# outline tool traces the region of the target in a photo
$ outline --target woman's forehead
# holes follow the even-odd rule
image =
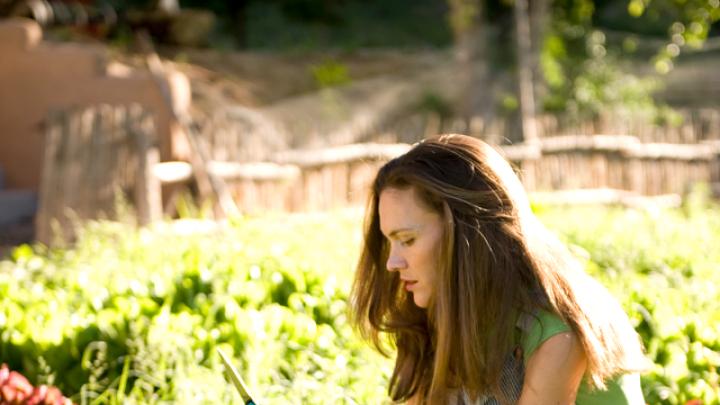
[[[378,209],[381,231],[386,235],[404,230],[417,230],[430,223],[437,222],[439,215],[428,209],[422,202],[413,188],[406,188],[402,189],[394,188],[386,188],[380,193]]]

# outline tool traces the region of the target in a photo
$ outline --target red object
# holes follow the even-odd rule
[[[33,387],[25,377],[19,373],[14,371],[10,371],[4,363],[0,369],[0,404],[5,405],[19,405],[25,403],[26,399],[33,393]]]
[[[15,371],[10,371],[6,364],[2,364],[0,368],[0,405],[60,405],[73,404],[70,400],[64,397],[58,388],[45,385],[41,385],[34,388],[27,379],[21,374]]]

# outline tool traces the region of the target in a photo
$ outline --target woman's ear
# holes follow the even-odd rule
[[[449,256],[451,254],[454,244],[454,233],[455,223],[451,208],[447,202],[443,200],[442,204],[443,210],[442,217],[443,215],[443,226],[445,243],[444,248],[447,252],[445,253]]]
[[[447,230],[450,231],[454,229],[455,222],[452,213],[452,211],[449,205],[446,201],[442,201],[443,213],[443,219]]]

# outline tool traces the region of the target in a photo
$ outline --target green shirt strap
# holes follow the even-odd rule
[[[576,405],[645,405],[638,374],[629,374],[619,376],[607,382],[607,389],[602,391],[598,390],[591,390],[585,381],[581,385],[576,400]],[[533,313],[526,313],[521,316],[518,322],[518,327],[522,333],[521,345],[523,350],[524,363],[526,367],[528,360],[541,344],[557,334],[571,331],[570,327],[564,323],[560,317],[550,312],[544,310],[540,310]]]
[[[520,328],[523,332],[521,342],[521,346],[523,351],[524,363],[527,367],[527,361],[537,349],[539,346],[550,338],[558,334],[571,331],[570,327],[562,321],[562,319],[552,313],[545,310],[539,310],[532,313],[526,313],[521,315],[520,324]]]

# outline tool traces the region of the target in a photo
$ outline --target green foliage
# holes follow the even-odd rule
[[[238,400],[233,387],[225,382],[215,346],[233,354],[246,379],[262,403],[382,403],[390,364],[354,336],[345,314],[357,239],[349,229],[357,229],[356,216],[337,214],[332,222],[309,218],[266,218],[262,220],[240,219],[228,228],[189,232],[165,224],[152,230],[136,231],[126,225],[96,222],[84,230],[75,249],[61,251],[23,245],[14,251],[13,259],[0,264],[0,357],[33,380],[51,380],[78,403],[230,403]]]
[[[610,111],[621,113],[639,115],[646,114],[651,121],[658,110],[651,94],[661,86],[658,81],[652,78],[640,78],[634,75],[623,72],[616,61],[602,54],[605,51],[596,50],[599,54],[584,62],[585,70],[575,79],[571,97],[567,101],[566,110],[572,117],[585,118],[593,118],[603,112]],[[598,45],[597,49],[603,49]]]
[[[604,33],[594,28],[592,19],[595,8],[593,2],[587,1],[572,2],[568,1],[554,2],[552,13],[554,17],[549,30],[543,42],[540,55],[540,67],[549,90],[542,102],[544,110],[552,112],[561,112],[568,121],[574,122],[597,118],[601,113],[611,111],[632,115],[645,115],[651,123],[661,111],[652,98],[652,93],[659,89],[659,82],[650,78],[640,78],[623,70],[618,53],[608,47]]]
[[[503,93],[501,96],[500,105],[502,109],[500,110],[507,114],[517,111],[519,107],[519,101],[517,97],[513,94],[507,93]]]
[[[654,59],[655,70],[663,74],[668,73],[673,67],[673,60],[680,55],[682,48],[687,47],[697,49],[701,47],[708,36],[712,24],[720,20],[720,1],[716,0],[631,0],[628,4],[628,13],[634,17],[640,18],[649,13],[655,14],[656,20],[661,15],[673,22],[666,28],[669,40],[666,46],[659,50]]]
[[[306,0],[275,0],[273,1],[252,1],[247,3],[245,22],[246,44],[249,48],[260,49],[311,50],[332,48],[349,49],[380,47],[441,47],[449,45],[452,40],[451,30],[445,18],[447,6],[443,0],[401,0],[389,1],[347,0],[342,2]]]
[[[471,0],[448,0],[450,11],[448,17],[449,23],[456,35],[460,35],[471,29],[474,23],[479,18],[481,5],[479,2]]]
[[[347,84],[351,82],[347,67],[346,65],[332,60],[328,60],[320,64],[315,65],[310,68],[314,81],[319,88],[326,88],[339,86]]]
[[[659,73],[667,73],[673,69],[673,61],[685,47],[699,48],[707,37],[712,24],[720,19],[720,0],[633,0],[625,2],[626,10],[617,10],[621,2],[565,1],[552,2],[550,26],[543,41],[540,58],[540,65],[548,91],[541,103],[546,111],[563,113],[569,121],[583,121],[594,118],[606,111],[610,111],[647,117],[648,123],[676,122],[676,117],[666,106],[658,105],[653,101],[653,93],[660,89],[660,80],[644,78],[628,73],[621,61],[623,57],[636,52],[638,47],[637,39],[630,35],[617,43],[615,47],[607,43],[600,26],[632,32],[640,32],[652,25],[651,31],[666,32],[670,41],[653,55],[645,55]],[[600,9],[601,15],[596,15],[596,6]]]
[[[623,304],[641,337],[646,348],[648,357],[654,362],[654,368],[641,377],[647,404],[680,405],[697,398],[706,404],[720,403],[720,391],[718,384],[720,373],[720,275],[718,267],[720,260],[720,215],[716,206],[699,196],[703,191],[697,191],[688,201],[682,210],[651,209],[643,211],[633,210],[593,208],[566,210],[543,208],[543,217],[572,247],[585,260],[588,271],[606,285]]]
[[[436,92],[427,89],[422,95],[417,105],[417,109],[423,112],[427,112],[435,114],[441,118],[447,118],[452,115],[453,109],[451,102],[446,99],[441,95]]]
[[[0,262],[0,358],[34,382],[54,383],[77,403],[113,404],[118,403],[238,403],[238,396],[224,378],[216,346],[232,355],[246,380],[263,404],[312,403],[384,403],[392,361],[380,357],[356,336],[346,321],[347,298],[361,236],[359,211],[326,214],[240,218],[223,227],[190,219],[139,231],[122,224],[106,222],[87,225],[75,247],[64,251],[24,245],[14,250],[11,259]],[[718,382],[720,367],[720,250],[720,211],[698,191],[691,194],[681,210],[600,208],[563,209],[534,205],[542,220],[558,233],[586,263],[586,268],[620,298],[642,338],[655,367],[642,378],[648,404],[680,405],[697,398],[708,404],[720,402]]]

